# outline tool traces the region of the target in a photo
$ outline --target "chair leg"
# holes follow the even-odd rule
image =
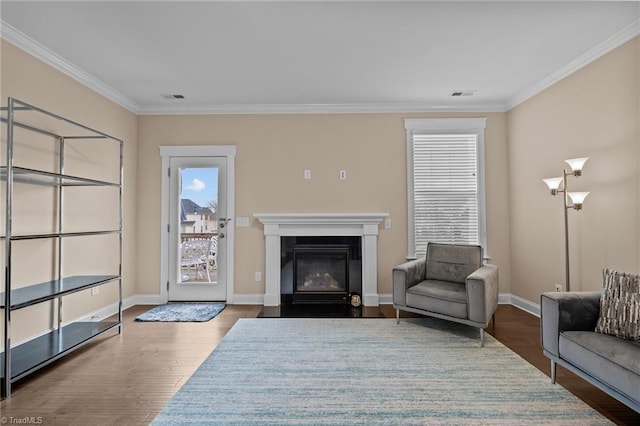
[[[482,328],[480,328],[480,339],[481,347],[484,347],[484,329]]]
[[[396,309],[396,324],[399,324],[400,320],[400,316],[399,311],[400,313],[399,309]]]
[[[555,384],[556,380],[556,369],[557,365],[556,365],[555,361],[551,360],[551,383],[554,384]]]

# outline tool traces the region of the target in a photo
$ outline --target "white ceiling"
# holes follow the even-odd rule
[[[358,1],[234,1],[195,1],[62,2],[1,1],[2,37],[42,58],[137,113],[232,112],[389,111],[452,110],[506,110],[640,32],[640,3],[633,1],[510,2]],[[450,97],[451,91],[476,90],[474,96]],[[183,94],[185,99],[165,99],[162,95]]]

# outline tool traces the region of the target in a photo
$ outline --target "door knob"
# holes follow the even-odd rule
[[[224,233],[220,233],[219,236],[219,238],[225,238],[225,234]]]

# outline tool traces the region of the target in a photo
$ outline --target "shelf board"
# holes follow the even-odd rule
[[[68,237],[89,236],[106,235],[115,234],[119,234],[122,232],[119,230],[103,230],[101,231],[95,231],[73,232],[50,233],[46,234],[30,234],[12,235],[11,240],[14,241],[21,240],[44,239],[49,238]],[[5,237],[1,235],[0,239],[4,239]]]
[[[54,330],[11,349],[11,382],[15,381],[53,361],[67,353],[79,347],[93,338],[119,325],[119,322],[76,322],[63,327],[58,330]],[[0,368],[1,376],[4,377],[4,351],[0,356]]]
[[[55,280],[15,289],[11,291],[11,310],[19,309],[79,291],[100,285],[119,279],[119,275],[78,275],[63,278],[60,280]],[[5,309],[5,293],[0,293],[0,309]]]
[[[46,186],[105,186],[117,187],[121,186],[117,183],[73,176],[33,169],[13,166],[13,182],[25,183]],[[0,180],[6,181],[7,177],[7,167],[3,165],[0,169]]]

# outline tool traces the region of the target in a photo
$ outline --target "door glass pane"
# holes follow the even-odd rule
[[[180,235],[179,242],[180,270],[178,281],[185,283],[216,283],[218,270],[217,259],[218,224],[218,168],[214,167],[205,168],[180,168]]]

